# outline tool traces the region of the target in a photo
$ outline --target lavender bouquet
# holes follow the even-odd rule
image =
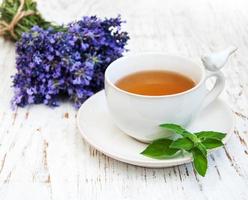
[[[120,17],[107,19],[100,19],[95,16],[85,17],[78,21],[71,23],[64,27],[61,32],[53,28],[44,29],[38,26],[34,26],[30,31],[23,33],[21,38],[16,44],[16,51],[17,55],[16,62],[17,73],[13,77],[14,97],[12,101],[12,106],[19,106],[23,107],[29,104],[38,104],[42,103],[51,106],[57,106],[62,98],[67,98],[71,100],[77,108],[90,96],[103,88],[104,82],[104,73],[107,66],[114,60],[120,57],[125,50],[125,46],[129,38],[127,32],[120,31],[122,22]]]

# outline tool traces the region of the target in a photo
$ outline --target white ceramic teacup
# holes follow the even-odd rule
[[[206,71],[202,65],[198,65],[186,58],[157,53],[144,53],[141,54],[126,56],[120,58],[110,64],[105,73],[105,92],[108,105],[111,116],[115,124],[125,133],[143,142],[149,142],[155,139],[168,136],[171,134],[160,129],[158,124],[167,123],[173,123],[183,125],[187,125],[200,109],[201,109],[216,99],[223,89],[225,81],[221,71],[213,72]],[[193,88],[184,92],[171,95],[155,96],[146,96],[127,92],[115,86],[115,83],[124,76],[137,72],[147,70],[167,70],[177,72],[191,78],[196,84]],[[214,86],[210,91],[206,89],[206,80],[213,76],[217,78]]]

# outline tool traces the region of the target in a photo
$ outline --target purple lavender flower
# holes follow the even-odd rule
[[[74,104],[78,108],[85,100],[96,92],[102,89],[104,85],[104,73],[108,65],[114,60],[120,57],[125,50],[125,46],[129,38],[126,32],[121,32],[121,26],[122,22],[120,17],[101,20],[95,16],[90,17],[85,17],[81,20],[68,24],[67,29],[63,32],[57,32],[52,29],[45,30],[37,26],[33,27],[29,32],[23,34],[21,39],[16,43],[16,51],[17,55],[16,62],[17,73],[13,76],[14,97],[12,100],[12,105],[24,107],[29,104],[39,104],[41,103],[52,106],[57,106],[61,97],[68,97]]]

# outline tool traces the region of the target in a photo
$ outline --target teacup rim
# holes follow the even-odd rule
[[[204,66],[198,64],[190,58],[187,58],[187,57],[175,54],[166,53],[160,52],[141,52],[139,53],[129,53],[111,62],[105,71],[105,75],[104,76],[107,83],[116,90],[122,93],[132,96],[136,97],[149,98],[153,98],[155,99],[180,96],[184,95],[196,90],[196,89],[200,87],[205,80],[206,72]],[[127,59],[131,57],[141,56],[145,56],[146,55],[155,55],[172,57],[179,58],[187,60],[192,63],[200,67],[202,76],[201,77],[200,81],[193,87],[190,89],[183,92],[177,93],[176,94],[162,95],[155,96],[149,95],[145,95],[137,94],[126,91],[119,88],[111,81],[107,75],[107,74],[110,69],[110,67],[120,60],[123,59]]]

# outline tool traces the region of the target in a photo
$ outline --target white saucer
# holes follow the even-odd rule
[[[149,158],[139,154],[146,148],[147,144],[142,143],[128,136],[116,127],[111,120],[108,111],[104,91],[100,91],[85,102],[78,111],[77,120],[77,124],[81,134],[86,141],[95,148],[110,157],[120,161],[135,165],[146,167],[152,167],[156,168],[174,166],[190,162],[192,158],[188,155],[182,155],[182,156],[164,160],[158,160]],[[218,99],[207,107],[207,108],[200,113],[198,118],[187,127],[187,129],[192,131],[209,130],[213,130],[228,133],[224,140],[225,143],[231,136],[234,123],[233,115],[229,107],[222,100]]]

